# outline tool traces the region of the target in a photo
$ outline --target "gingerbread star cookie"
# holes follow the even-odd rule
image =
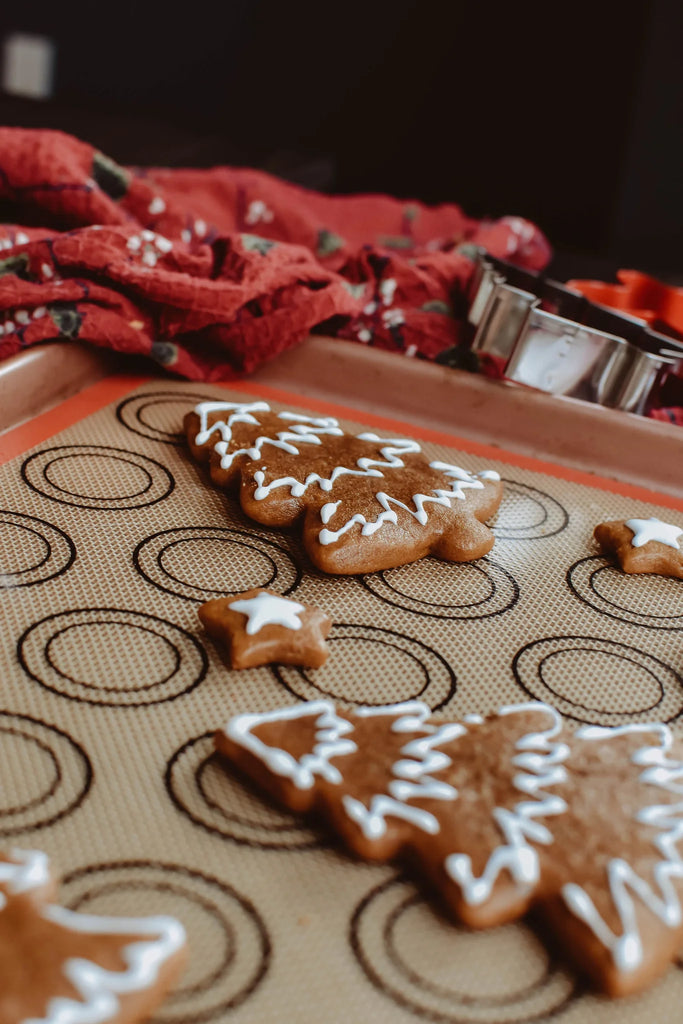
[[[228,646],[232,669],[242,669],[277,662],[315,668],[323,665],[327,659],[329,651],[325,641],[332,624],[330,619],[321,609],[304,605],[261,588],[257,588],[239,595],[211,600],[198,609],[199,616],[208,633]]]
[[[112,918],[72,912],[52,902],[55,886],[47,856],[39,851],[12,850],[9,855],[0,854],[0,1021],[5,1024],[136,1024],[148,1019],[172,985],[184,961],[185,932],[181,924],[172,917]]]
[[[398,566],[432,554],[449,561],[470,561],[485,555],[493,546],[494,536],[485,523],[496,511],[502,498],[502,484],[496,471],[487,470],[474,474],[449,463],[427,460],[417,442],[406,439],[387,439],[370,432],[353,435],[345,433],[333,417],[316,418],[293,412],[274,412],[266,402],[227,403],[203,402],[185,417],[185,430],[193,457],[208,464],[212,481],[221,488],[239,489],[240,502],[245,513],[263,525],[285,527],[302,519],[304,547],[315,566],[328,573],[357,574]]]
[[[571,733],[553,707],[540,703],[507,706],[488,718],[470,714],[457,723],[432,718],[429,707],[420,701],[343,712],[327,699],[264,713],[239,715],[216,733],[216,749],[294,811],[321,811],[354,853],[376,861],[403,855],[420,868],[453,914],[472,928],[484,928],[510,921],[535,908],[559,939],[558,946],[612,996],[641,991],[673,961],[683,939],[683,859],[677,845],[683,838],[683,752],[666,725],[585,726]]]
[[[594,535],[604,553],[616,556],[623,571],[627,573],[654,573],[683,579],[683,529],[655,518],[641,519],[634,518],[624,521],[611,521],[600,524],[594,529]]]

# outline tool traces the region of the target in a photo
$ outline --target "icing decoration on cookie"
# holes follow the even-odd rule
[[[303,541],[311,560],[324,571],[350,574],[397,566],[431,553],[451,561],[469,561],[480,557],[493,547],[493,533],[483,524],[497,509],[503,493],[499,474],[490,469],[475,474],[448,462],[427,460],[415,440],[383,437],[368,431],[353,435],[343,432],[335,418],[308,416],[292,412],[275,412],[264,402],[226,403],[202,402],[184,420],[190,451],[198,461],[208,462],[213,482],[223,488],[239,487],[240,503],[247,514],[264,525],[287,526],[303,518]]]
[[[630,519],[624,524],[635,533],[631,542],[633,547],[641,547],[651,541],[659,542],[680,551],[678,538],[683,535],[683,530],[674,525],[665,523],[655,518],[648,519]]]
[[[652,573],[671,576],[683,579],[683,550],[677,539],[683,536],[683,529],[655,518],[633,519],[601,523],[595,528],[594,535],[604,553],[608,555],[615,555],[623,571],[627,573]]]
[[[2,891],[3,886],[14,895],[48,886],[51,882],[48,857],[44,852],[36,851],[12,850],[11,854],[12,860],[0,860],[0,910],[6,906],[8,900]]]
[[[209,633],[228,647],[232,669],[241,669],[276,662],[319,668],[326,661],[329,652],[325,640],[331,627],[331,621],[323,610],[287,599],[260,587],[231,598],[214,599],[201,606],[198,611],[200,619]]]
[[[345,755],[356,750],[356,744],[351,740],[341,738],[353,731],[353,726],[335,713],[334,707],[329,701],[321,700],[269,713],[240,715],[226,726],[226,734],[234,742],[262,761],[276,775],[290,779],[299,790],[311,789],[316,775],[338,785],[342,780],[341,772],[329,763],[332,757]],[[311,752],[297,759],[285,750],[271,747],[263,743],[253,732],[254,727],[270,722],[289,722],[304,717],[315,716],[315,741]]]
[[[572,958],[612,995],[638,992],[665,970],[683,940],[683,857],[677,848],[683,837],[683,761],[669,728],[662,724],[568,729],[555,709],[538,702],[503,707],[493,716],[466,715],[461,723],[436,719],[421,701],[346,711],[325,700],[277,711],[238,716],[216,733],[216,749],[292,809],[322,811],[354,853],[377,861],[402,855],[419,865],[455,916],[474,928],[509,922],[536,907]]]
[[[480,904],[490,898],[494,884],[501,871],[507,869],[512,877],[522,885],[532,885],[538,882],[540,875],[539,859],[536,850],[529,844],[529,840],[546,846],[553,842],[552,833],[546,825],[535,819],[560,814],[568,809],[563,797],[545,792],[546,789],[566,780],[565,762],[569,754],[567,743],[550,743],[562,730],[562,719],[554,709],[540,703],[531,703],[526,705],[503,707],[499,712],[500,716],[535,710],[543,711],[551,720],[546,730],[528,734],[517,741],[516,747],[519,752],[512,759],[512,764],[523,771],[512,779],[514,787],[534,799],[520,801],[511,809],[495,807],[492,813],[506,842],[495,849],[489,858],[481,875],[477,877],[473,874],[471,856],[462,853],[448,855],[444,865],[446,871],[461,887],[464,899],[470,905]]]
[[[361,535],[368,536],[376,532],[385,522],[398,523],[398,514],[390,505],[402,509],[423,526],[428,522],[428,514],[425,508],[425,504],[432,503],[451,508],[450,498],[465,500],[464,488],[483,488],[483,483],[458,467],[440,462],[432,462],[429,467],[441,470],[454,481],[449,490],[440,488],[435,489],[432,496],[420,493],[413,494],[411,498],[414,508],[380,490],[373,495],[383,510],[374,520],[368,521],[363,514],[356,513],[335,531],[324,529],[318,535],[319,542],[324,545],[333,543],[346,533],[356,524],[362,524]],[[331,502],[322,507],[326,510],[325,518],[321,508],[321,519],[327,523],[331,517],[329,510]],[[374,440],[380,440],[373,435]]]
[[[0,854],[0,1020],[6,1024],[132,1024],[146,1018],[162,1000],[182,965],[185,936],[181,923],[167,916],[116,918],[76,913],[48,901],[53,887],[47,856],[43,852],[12,850],[8,859]],[[34,973],[26,965],[35,964]]]
[[[343,433],[334,418],[316,418],[280,412],[279,418],[285,420],[294,419],[298,421],[291,429],[278,432],[275,438],[260,435],[249,448],[238,448],[230,452],[229,447],[233,437],[233,427],[240,422],[259,426],[259,420],[252,416],[254,412],[267,412],[271,409],[265,401],[245,404],[216,402],[205,402],[195,406],[195,412],[199,417],[199,430],[195,438],[195,445],[204,445],[216,431],[221,437],[214,444],[214,450],[220,457],[220,468],[228,470],[236,458],[243,455],[253,460],[259,458],[264,445],[269,444],[291,454],[298,455],[300,450],[291,442],[315,444],[321,444],[319,434],[332,434],[338,436]],[[218,419],[209,426],[209,418],[214,413],[219,413],[234,409],[224,420]]]
[[[389,795],[381,794],[373,795],[369,808],[353,797],[345,796],[342,802],[348,816],[358,824],[366,838],[373,839],[386,834],[386,816],[400,817],[431,834],[439,832],[439,821],[432,813],[407,803],[410,799],[419,797],[436,800],[455,800],[458,791],[448,783],[432,778],[431,773],[447,767],[451,762],[448,756],[436,748],[467,731],[461,724],[451,723],[438,727],[425,723],[429,713],[428,707],[420,701],[385,707],[357,709],[360,717],[390,715],[395,719],[391,727],[395,732],[409,732],[423,728],[427,735],[412,739],[400,750],[401,757],[392,766],[392,778],[387,787]]]
[[[256,597],[231,602],[228,607],[247,616],[246,634],[251,636],[258,632],[266,625],[278,625],[291,630],[298,630],[302,628],[302,623],[299,615],[305,610],[303,605],[298,603],[267,592],[262,590]]]
[[[621,934],[615,934],[604,920],[589,894],[575,882],[566,883],[562,891],[563,898],[572,911],[588,925],[600,941],[609,948],[619,969],[628,972],[638,968],[643,960],[643,949],[636,908],[638,900],[647,907],[650,913],[669,929],[679,929],[683,921],[680,899],[673,881],[683,879],[683,859],[676,846],[683,838],[683,767],[681,761],[669,757],[673,742],[673,736],[669,727],[663,724],[649,725],[633,725],[608,729],[597,726],[585,726],[578,731],[578,737],[585,741],[598,743],[618,735],[642,733],[655,735],[657,743],[639,748],[631,757],[631,763],[643,769],[639,777],[644,785],[670,793],[679,798],[676,803],[650,803],[636,813],[636,821],[659,831],[651,842],[661,857],[653,867],[653,884],[642,878],[624,858],[613,858],[608,865],[609,887],[622,929]]]

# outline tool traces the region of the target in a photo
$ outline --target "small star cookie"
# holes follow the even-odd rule
[[[683,529],[655,518],[641,519],[634,518],[624,521],[611,521],[600,524],[595,528],[594,535],[605,554],[615,554],[623,571],[627,573],[654,573],[683,579]]]
[[[209,601],[198,609],[199,616],[208,633],[228,646],[232,669],[239,669],[259,666],[276,662],[315,668],[322,666],[327,659],[329,651],[325,641],[332,624],[330,618],[320,609],[304,605],[261,588],[257,588],[238,595]]]

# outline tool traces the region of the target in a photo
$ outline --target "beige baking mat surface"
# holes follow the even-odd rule
[[[475,934],[442,919],[395,867],[354,863],[324,833],[263,801],[224,771],[212,750],[210,733],[234,713],[272,708],[327,694],[347,703],[390,702],[419,697],[448,717],[533,698],[552,702],[571,722],[611,724],[654,719],[678,722],[683,711],[683,581],[624,576],[597,555],[590,536],[595,522],[650,514],[678,522],[681,513],[426,443],[427,454],[472,468],[497,468],[508,484],[494,525],[498,540],[490,556],[470,566],[426,561],[364,578],[327,578],[310,567],[295,536],[266,530],[249,521],[192,463],[177,435],[183,412],[203,398],[237,399],[225,389],[153,382],[0,468],[0,579],[2,590],[0,754],[0,843],[45,849],[64,872],[63,900],[68,906],[102,913],[176,913],[187,926],[191,953],[187,971],[154,1020],[166,1024],[280,1021],[327,1024],[349,1021],[508,1024],[527,1021],[604,1022],[679,1021],[683,994],[683,966],[673,966],[653,991],[615,1004],[593,994],[552,958],[525,923]],[[232,672],[197,620],[199,602],[262,585],[324,608],[333,618],[330,661],[317,672],[281,667]]]

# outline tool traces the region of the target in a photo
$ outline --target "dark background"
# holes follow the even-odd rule
[[[455,201],[471,216],[518,214],[534,220],[545,232],[558,253],[552,269],[560,276],[606,276],[619,266],[634,266],[683,283],[683,5],[680,0],[584,5],[467,3],[400,0],[337,5],[279,0],[224,0],[223,4],[187,3],[181,8],[140,0],[135,4],[26,4],[0,12],[0,38],[15,30],[51,36],[58,44],[55,92],[49,101],[31,101],[0,94],[0,123],[59,128],[82,137],[122,163],[204,167],[223,163],[257,166],[321,191],[379,191],[429,202]]]

